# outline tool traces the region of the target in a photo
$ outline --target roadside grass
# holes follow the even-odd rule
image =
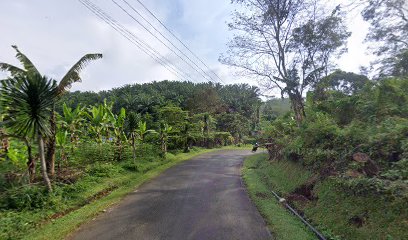
[[[216,151],[224,148],[206,149],[200,149],[194,148],[188,153],[169,154],[166,160],[156,160],[156,161],[140,159],[138,163],[138,171],[135,171],[133,162],[129,161],[125,161],[122,163],[114,163],[110,162],[98,163],[86,172],[88,173],[73,184],[63,184],[54,186],[54,192],[55,196],[45,196],[43,201],[46,206],[41,209],[33,209],[0,211],[0,239],[63,239],[71,233],[82,224],[89,221],[99,214],[120,201],[125,196],[143,183],[157,176],[165,170],[183,161],[204,153]],[[43,197],[43,193],[36,189],[36,196]],[[61,191],[65,194],[56,194]],[[43,199],[37,199],[34,201],[40,201]],[[18,198],[15,202],[19,203]],[[21,197],[21,194],[15,197]]]
[[[338,184],[334,178],[329,178],[317,184],[313,190],[316,199],[305,204],[296,204],[296,206],[327,238],[332,240],[345,239],[357,240],[364,239],[397,240],[408,239],[408,201],[403,198],[396,198],[368,191],[357,194]],[[257,154],[247,158],[244,164],[243,175],[251,197],[269,225],[271,230],[278,240],[285,239],[317,239],[314,235],[307,230],[300,221],[296,219],[279,204],[272,195],[270,190],[277,192],[284,198],[313,175],[301,165],[288,161],[279,161],[269,162],[266,154]]]
[[[241,146],[232,145],[223,147],[222,149],[229,150],[251,150],[253,145],[249,144],[241,144]]]
[[[408,239],[408,203],[407,199],[399,198],[394,199],[380,194],[373,193],[355,194],[344,188],[339,186],[334,179],[329,179],[315,186],[315,193],[318,197],[318,201],[309,203],[303,210],[308,217],[316,224],[330,230],[330,232],[340,236],[339,238],[355,240],[364,239],[370,239],[399,240]]]
[[[266,159],[268,154],[256,154],[245,159],[243,170],[243,178],[248,190],[250,196],[262,215],[265,219],[272,234],[277,240],[301,240],[316,239],[316,237],[305,227],[301,221],[291,214],[275,199],[270,190],[289,190],[293,189],[299,184],[303,183],[307,178],[309,174],[303,172],[295,165],[283,163],[275,163],[290,172],[293,178],[288,181],[280,169],[273,167]]]

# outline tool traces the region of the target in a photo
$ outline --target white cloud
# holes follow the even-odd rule
[[[0,43],[1,61],[15,64],[19,64],[14,55],[14,51],[9,45],[16,44],[34,62],[43,73],[57,79],[61,78],[71,65],[86,53],[95,52],[100,52],[104,54],[104,58],[90,64],[82,73],[83,83],[73,85],[73,90],[88,90],[97,91],[121,86],[125,84],[137,83],[167,79],[176,79],[175,75],[164,68],[137,48],[131,43],[94,15],[78,1],[52,0],[38,0],[34,1],[20,0],[6,0],[0,2],[0,21],[2,25],[0,29]],[[204,60],[209,67],[228,83],[245,83],[256,84],[255,80],[234,76],[235,70],[219,63],[218,58],[219,54],[226,51],[226,44],[232,33],[228,31],[226,23],[230,21],[230,14],[233,8],[229,0],[174,0],[170,1],[162,0],[143,0],[146,6],[154,12],[180,38],[200,57]],[[194,79],[202,81],[200,75],[190,68],[148,33],[110,1],[102,0],[91,0],[102,8],[142,39],[150,44],[163,55],[174,62],[184,71],[188,72]],[[358,71],[359,66],[368,62],[362,42],[367,27],[361,19],[357,21],[350,21],[350,26],[353,33],[349,43],[349,52],[339,60],[340,67],[348,71]],[[128,1],[134,6],[143,11],[136,1]],[[165,31],[159,24],[155,23],[155,27]],[[176,44],[181,49],[182,45]],[[121,4],[121,0],[115,0]]]

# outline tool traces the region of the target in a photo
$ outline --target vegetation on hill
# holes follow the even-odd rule
[[[335,58],[345,52],[345,43],[350,35],[344,25],[344,18],[347,13],[341,4],[330,10],[321,1],[267,1],[233,0],[238,5],[229,26],[235,33],[228,50],[221,58],[222,62],[241,70],[243,74],[255,76],[267,89],[276,89],[289,98],[291,111],[276,118],[272,115],[262,118],[260,135],[258,141],[265,144],[269,154],[269,163],[265,161],[259,170],[265,179],[270,179],[274,188],[280,190],[315,223],[325,230],[329,228],[335,236],[347,239],[403,239],[407,237],[408,167],[408,44],[406,40],[408,23],[407,19],[408,11],[406,1],[395,0],[385,1],[357,1],[349,6],[362,9],[361,15],[370,25],[367,41],[370,51],[378,56],[369,69],[362,69],[364,74],[349,73],[335,68]],[[265,169],[280,168],[279,161],[285,161],[311,174],[309,178],[294,189],[285,189],[286,183]],[[296,182],[288,175],[281,177],[287,181]]]
[[[130,184],[138,184],[149,176],[177,162],[181,153],[195,152],[199,149],[258,142],[268,149],[268,160],[263,156],[251,158],[245,165],[245,177],[252,197],[278,237],[284,239],[309,239],[310,234],[276,204],[270,201],[272,189],[279,192],[331,239],[403,239],[407,237],[408,220],[408,46],[406,40],[408,26],[406,1],[398,0],[355,1],[363,6],[362,17],[371,24],[366,41],[375,42],[369,50],[381,57],[363,75],[335,69],[334,59],[346,51],[346,41],[350,35],[344,23],[345,14],[339,5],[330,11],[318,1],[303,0],[289,1],[271,0],[267,1],[233,0],[239,7],[228,27],[237,32],[220,61],[260,80],[268,90],[277,89],[283,99],[272,99],[262,103],[259,87],[243,84],[223,85],[219,84],[167,81],[128,85],[101,92],[66,92],[72,84],[80,81],[80,71],[91,61],[101,58],[102,54],[87,54],[76,63],[58,83],[39,72],[32,62],[15,45],[16,55],[23,68],[0,62],[0,70],[8,72],[10,77],[1,81],[0,98],[0,135],[2,142],[0,157],[0,238],[11,239],[20,238],[34,229],[117,191],[115,196],[122,196],[131,188]],[[65,234],[79,224],[75,218],[73,223],[60,232]],[[286,220],[276,220],[271,217],[271,211]],[[105,197],[98,209],[111,200]],[[86,218],[90,218],[96,212],[87,212]]]
[[[406,207],[406,200],[402,199],[390,201],[389,197],[379,194],[374,191],[358,195],[354,194],[345,187],[339,186],[336,179],[331,178],[321,182],[313,188],[313,200],[308,200],[305,196],[293,193],[299,191],[303,186],[307,185],[309,180],[313,175],[313,171],[307,170],[300,164],[292,161],[277,161],[269,162],[267,154],[259,154],[250,157],[245,161],[243,175],[251,197],[268,223],[274,235],[279,239],[291,239],[295,240],[316,239],[312,232],[308,229],[279,203],[272,194],[271,190],[285,198],[314,225],[329,239],[405,239],[408,233],[404,220],[407,216]]]
[[[17,56],[25,69],[0,62],[1,69],[9,71],[10,77],[2,81],[2,87],[0,91],[1,115],[1,135],[2,143],[0,163],[0,238],[13,239],[30,236],[25,234],[47,223],[79,209],[117,190],[123,192],[123,188],[128,182],[139,183],[139,179],[145,179],[145,172],[167,168],[182,159],[181,152],[204,152],[198,148],[212,148],[230,145],[241,145],[251,141],[251,134],[259,128],[260,111],[261,101],[259,97],[259,89],[245,84],[221,86],[210,83],[194,84],[190,82],[167,81],[130,85],[111,90],[97,93],[89,92],[65,92],[71,84],[80,80],[79,72],[89,61],[102,57],[97,54],[85,55],[67,74],[59,83],[40,74],[32,62],[16,46]],[[78,223],[68,227],[71,231]]]

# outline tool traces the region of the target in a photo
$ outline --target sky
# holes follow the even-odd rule
[[[40,72],[57,80],[61,79],[71,66],[86,53],[102,53],[105,57],[88,65],[81,73],[83,81],[73,85],[72,90],[91,91],[107,90],[129,84],[166,80],[177,80],[181,78],[158,63],[96,16],[77,0],[0,0],[0,61],[16,65],[20,64],[15,57],[15,52],[11,45],[15,45],[34,62]],[[209,74],[215,73],[226,83],[246,83],[257,85],[255,80],[237,76],[236,70],[218,62],[218,56],[226,51],[228,40],[232,38],[232,32],[228,31],[227,23],[231,21],[231,12],[235,9],[230,0],[140,0],[149,9],[209,67],[204,66],[184,49],[183,50],[202,70]],[[204,81],[201,71],[188,70],[193,63],[183,56],[187,63],[179,60],[176,55],[153,37],[133,19],[123,11],[111,0],[93,0],[91,1],[124,26],[136,36],[146,42],[168,59],[176,64],[196,81]],[[347,24],[352,34],[348,42],[348,52],[337,60],[338,67],[344,70],[358,73],[360,66],[367,66],[370,60],[363,42],[369,25],[364,22],[357,11],[348,15]],[[134,8],[142,13],[158,29],[165,33],[164,28],[149,15],[136,0],[125,0]],[[121,0],[114,0],[135,17],[138,16]],[[180,49],[184,48],[172,37],[175,45]],[[155,34],[151,26],[146,27]],[[140,22],[144,23],[142,19],[137,18]],[[0,77],[6,76],[0,72]],[[189,79],[185,74],[184,79]],[[213,79],[217,79],[213,74]]]

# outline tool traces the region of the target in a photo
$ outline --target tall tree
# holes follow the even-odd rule
[[[71,85],[76,82],[80,82],[81,78],[79,74],[82,69],[90,62],[94,60],[102,58],[102,54],[86,54],[77,62],[73,65],[70,69],[62,78],[57,86],[57,91],[55,91],[56,97],[61,97],[66,91],[70,89]],[[6,63],[0,62],[0,70],[4,71],[8,71],[12,76],[23,75],[41,75],[35,66],[28,57],[21,52],[16,45],[11,46],[16,50],[16,57],[20,62],[23,65],[24,69]],[[55,164],[56,136],[56,118],[55,111],[53,111],[50,117],[50,127],[51,133],[48,137],[47,142],[47,152],[46,156],[48,168],[48,170],[51,176],[55,174]],[[53,105],[53,110],[55,107]]]
[[[15,134],[21,136],[29,136],[37,140],[41,164],[41,170],[44,182],[51,193],[52,189],[51,183],[48,177],[44,149],[44,138],[52,134],[49,120],[53,110],[53,106],[56,99],[58,88],[55,81],[46,78],[38,74],[17,74],[15,77],[2,81],[1,96],[1,102],[10,119],[8,119],[7,124],[14,133]]]
[[[337,7],[329,16],[319,11],[316,1],[308,0],[283,1],[279,0],[234,0],[231,2],[239,4],[244,10],[234,12],[234,22],[229,24],[230,29],[237,33],[229,44],[229,49],[226,54],[220,57],[220,62],[242,70],[242,74],[257,77],[267,89],[278,88],[282,95],[289,95],[297,123],[300,124],[305,116],[303,98],[302,94],[307,87],[311,86],[329,70],[331,56],[345,52],[343,47],[350,34],[347,32]]]
[[[207,112],[212,114],[216,113],[223,112],[224,108],[224,105],[222,100],[214,87],[210,85],[211,86],[205,86],[202,88],[197,89],[197,91],[188,99],[187,104],[187,109],[192,113],[198,113]]]
[[[357,3],[364,5],[362,13],[363,18],[371,24],[366,40],[376,44],[370,44],[370,50],[379,57],[378,61],[374,62],[374,67],[376,67],[379,75],[392,75],[399,72],[392,72],[397,59],[395,59],[398,55],[408,51],[408,1],[404,0],[361,0]]]

